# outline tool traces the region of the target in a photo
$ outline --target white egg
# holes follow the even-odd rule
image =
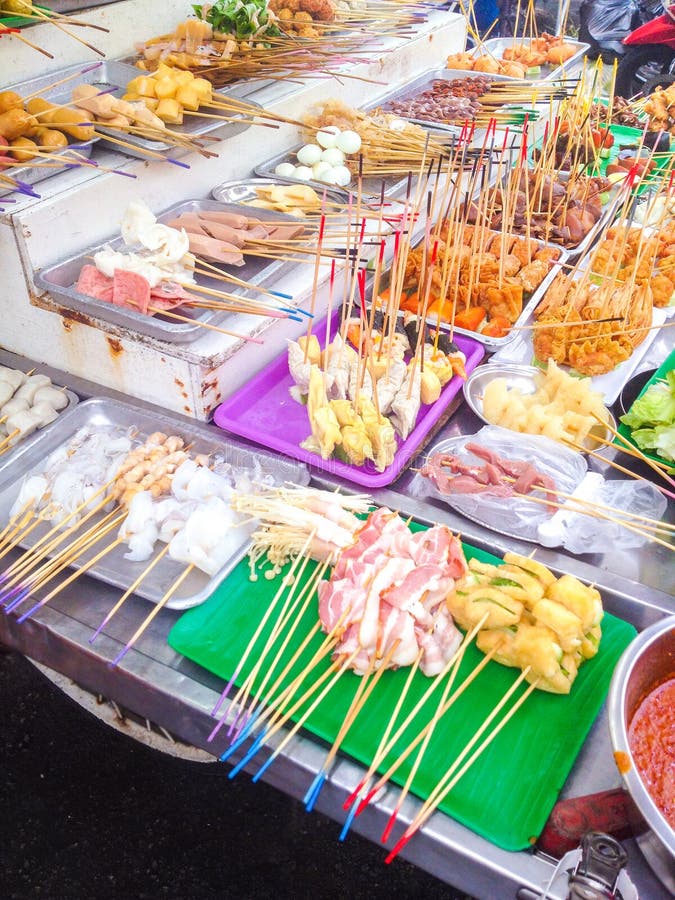
[[[323,161],[319,161],[312,166],[313,179],[321,181],[323,178],[323,174],[327,171],[332,169],[329,163]]]
[[[275,171],[274,169],[275,174],[281,177],[293,177],[295,172],[295,166],[291,163],[287,162],[283,162],[276,166]]]
[[[345,166],[336,166],[332,171],[336,184],[342,187],[347,186],[351,181],[352,176],[350,170]]]
[[[299,180],[304,181],[309,181],[312,177],[312,169],[303,165],[295,167],[293,177]]]
[[[316,137],[317,143],[324,148],[330,148],[335,147],[337,138],[341,134],[340,129],[336,126],[326,126],[316,133]]]
[[[298,162],[303,165],[311,166],[320,161],[322,152],[321,147],[315,144],[307,144],[298,150],[297,155]]]
[[[338,184],[335,173],[336,169],[329,166],[328,169],[323,172],[321,179],[322,182],[326,184],[334,185]]]
[[[322,154],[321,159],[332,166],[339,166],[344,165],[345,157],[343,152],[335,147],[324,150]]]
[[[406,126],[405,120],[399,118],[395,118],[390,121],[389,126],[390,130],[398,132],[405,130]]]
[[[359,134],[354,131],[348,130],[341,133],[336,140],[336,147],[347,155],[356,153],[360,150],[362,142]]]

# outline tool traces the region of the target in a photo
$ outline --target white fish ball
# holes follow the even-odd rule
[[[304,181],[309,181],[312,177],[312,169],[307,166],[302,165],[295,167],[293,177],[299,180]]]
[[[308,166],[312,166],[320,160],[322,152],[321,147],[315,144],[306,144],[297,151],[297,159],[300,164]]]
[[[359,134],[354,131],[348,130],[341,133],[337,138],[335,146],[344,153],[348,155],[356,153],[360,150],[362,142]]]
[[[284,162],[277,165],[274,171],[277,176],[284,177],[294,177],[295,167],[292,163],[288,162]]]
[[[327,149],[335,147],[337,139],[341,132],[337,126],[326,126],[318,131],[316,137],[317,143],[322,147]]]
[[[321,159],[332,166],[340,166],[344,164],[345,158],[344,153],[336,147],[333,148],[325,149],[322,154]]]

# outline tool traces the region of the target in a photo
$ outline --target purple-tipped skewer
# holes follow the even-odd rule
[[[181,162],[170,157],[165,157],[166,161],[175,165],[189,170],[191,168],[189,164]]]
[[[5,603],[11,600],[12,597],[16,596],[17,593],[22,590],[23,585],[19,584],[17,586],[3,590],[0,594],[0,603]]]
[[[38,601],[33,607],[23,614],[18,618],[18,624],[21,624],[35,612],[39,609],[44,605],[44,601]],[[30,591],[26,592],[30,594]]]
[[[9,614],[16,608],[29,596],[30,592],[30,588],[25,587],[21,590],[18,596],[9,603],[4,607],[4,613]]]

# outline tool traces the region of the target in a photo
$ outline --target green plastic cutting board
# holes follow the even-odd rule
[[[606,613],[600,650],[596,657],[582,666],[569,697],[535,691],[441,804],[440,809],[503,849],[515,851],[529,847],[541,830],[604,699],[616,661],[637,632],[632,626]],[[247,560],[239,565],[206,603],[185,613],[170,632],[169,644],[177,651],[226,680],[231,677],[270,600],[276,592],[281,579],[250,581]],[[425,798],[517,677],[518,671],[490,662],[439,723],[411,787],[414,795]],[[341,750],[367,766],[373,755],[410,670],[386,671],[342,744]],[[347,671],[307,721],[305,728],[329,744],[335,738],[360,679]],[[429,719],[440,699],[442,687],[432,697],[383,766],[382,772]],[[318,618],[315,597],[282,658],[285,663]],[[467,650],[455,685],[476,666],[483,656],[472,644]],[[418,671],[403,710],[410,710],[430,682]],[[464,545],[465,555],[493,563],[501,560]],[[298,672],[322,641],[316,635],[296,667]],[[396,774],[402,784],[415,758],[414,752]],[[315,672],[317,677],[329,665],[325,660]],[[271,628],[267,628],[258,645],[262,647]],[[213,747],[220,752],[226,747],[224,742]],[[249,673],[252,664],[246,666],[242,675]]]
[[[670,354],[646,384],[636,399],[639,399],[648,390],[651,385],[660,380],[665,379],[666,374],[675,368],[675,349]],[[623,423],[619,421],[618,431],[622,436],[626,438],[635,446],[637,446],[633,440],[632,435],[632,429]],[[673,462],[665,459],[654,453],[645,450],[641,450],[642,453],[654,461],[662,463],[667,466],[675,466]],[[622,447],[622,443],[615,437],[614,443]]]

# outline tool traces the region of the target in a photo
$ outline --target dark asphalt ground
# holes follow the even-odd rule
[[[268,898],[402,900],[470,900],[402,860],[386,868],[381,849],[351,834],[345,845],[337,843],[338,825],[317,813],[308,815],[300,804],[264,784],[252,785],[249,779],[226,780],[222,767],[187,762],[156,752],[110,729],[66,697],[21,656],[0,653],[0,895],[6,900],[192,900],[198,898]]]

